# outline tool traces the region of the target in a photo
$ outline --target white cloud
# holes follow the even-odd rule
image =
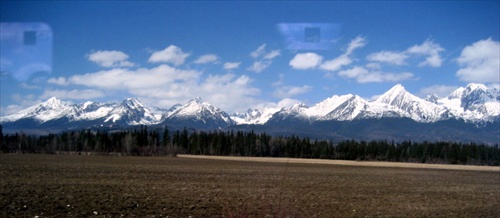
[[[218,56],[214,54],[206,54],[201,56],[196,60],[193,62],[196,64],[205,64],[213,62],[216,62],[218,60]]]
[[[274,93],[274,96],[281,98],[287,98],[305,93],[306,93],[312,90],[312,87],[307,85],[303,85],[305,86],[285,86],[277,88]]]
[[[0,68],[2,69],[6,68],[4,69],[11,67],[13,64],[14,63],[10,60],[4,57],[0,57]]]
[[[431,86],[425,87],[420,89],[420,92],[421,96],[425,96],[435,94],[439,96],[440,97],[445,97],[452,93],[452,92],[458,88],[458,86],[437,85],[436,85]]]
[[[344,54],[334,59],[326,61],[320,65],[320,67],[321,69],[331,71],[335,71],[339,70],[344,66],[346,66],[352,63],[353,62],[351,58]]]
[[[489,88],[493,88],[499,90],[500,90],[500,83],[490,83],[492,84],[487,84],[488,89]]]
[[[263,59],[274,59],[276,57],[281,55],[281,51],[279,50],[273,50],[268,53],[264,55]]]
[[[317,54],[313,53],[300,53],[295,55],[295,56],[289,63],[290,66],[295,69],[302,70],[312,69],[315,68],[320,65],[323,60],[323,57]]]
[[[171,45],[164,49],[164,50],[153,52],[148,61],[152,63],[160,63],[158,62],[170,63],[176,66],[182,65],[185,61],[185,60],[190,54],[191,53],[186,53],[182,51],[182,49],[174,45]]]
[[[456,75],[460,80],[468,82],[473,82],[496,83],[500,82],[500,41],[494,41],[490,38],[485,40],[481,40],[470,45],[465,47],[462,51],[460,56],[458,57],[457,62],[462,68],[457,71]]]
[[[439,52],[441,52],[445,50],[438,44],[437,44],[430,40],[426,40],[423,44],[419,45],[415,45],[407,49],[407,53],[412,54],[420,55],[424,55],[427,56],[424,62],[419,63],[419,66],[424,66],[437,67],[441,66],[443,60],[441,58],[439,54]]]
[[[104,96],[104,93],[100,91],[96,90],[88,89],[80,90],[74,89],[72,90],[45,90],[43,94],[39,97],[42,99],[53,97],[56,97],[60,99],[79,99],[77,100],[86,99],[90,99],[102,97]]]
[[[324,70],[331,71],[335,71],[340,70],[343,66],[347,66],[353,63],[353,58],[349,57],[356,49],[364,47],[366,44],[366,40],[364,37],[358,36],[352,40],[351,41],[348,46],[345,53],[331,60],[328,60],[321,64],[320,68]]]
[[[135,70],[119,69],[113,69],[99,72],[73,76],[68,79],[72,84],[83,85],[90,87],[94,87],[106,89],[118,89],[141,88],[146,88],[167,85],[176,81],[186,81],[198,79],[199,72],[192,70],[181,70],[164,64],[157,67],[148,69],[149,68],[140,68]]]
[[[250,56],[254,58],[258,58],[260,56],[264,54],[265,50],[266,44],[263,44],[260,46],[254,51],[250,53]]]
[[[270,52],[266,53],[266,44],[263,44],[260,46],[254,51],[250,53],[250,56],[257,60],[250,66],[247,69],[247,70],[258,73],[262,72],[265,69],[269,67],[272,63],[272,59],[273,59],[281,55],[281,54],[280,50],[271,50]]]
[[[293,106],[294,105],[301,103],[299,100],[290,98],[284,98],[276,102],[261,102],[257,104],[255,104],[252,108],[263,110],[273,108],[277,109],[284,108],[289,108]]]
[[[367,68],[374,69],[380,69],[381,67],[380,63],[370,62],[372,63],[368,63],[364,66]]]
[[[100,50],[87,55],[88,60],[94,62],[103,67],[131,67],[136,65],[126,60],[130,57],[128,55],[120,51],[106,51]]]
[[[260,61],[255,61],[251,66],[246,69],[248,70],[257,73],[263,72],[262,71],[270,66],[272,62],[269,60],[262,60]]]
[[[227,70],[231,70],[239,68],[239,67],[241,63],[242,62],[226,62],[225,64],[224,62],[223,69]]]
[[[419,63],[418,66],[440,67],[443,61],[439,53],[445,50],[440,45],[428,39],[423,43],[419,45],[415,45],[409,48],[404,51],[383,51],[372,53],[367,56],[367,60],[371,61],[396,65],[405,65],[407,64],[406,60],[410,58],[421,56],[426,56],[425,60]]]
[[[65,86],[69,85],[69,81],[65,80],[67,79],[63,77],[59,77],[57,78],[51,78],[47,80],[47,83],[52,84],[60,85],[61,86]]]
[[[368,61],[382,62],[397,65],[403,65],[407,63],[405,61],[409,56],[403,52],[384,51],[380,51],[380,52],[373,53],[367,56]]]
[[[275,105],[279,108],[289,108],[297,104],[302,103],[298,100],[289,98],[285,98],[281,100]]]
[[[13,114],[18,112],[26,108],[25,106],[17,105],[8,105],[8,106],[0,108],[0,116],[5,116]]]
[[[352,67],[353,68],[339,72],[338,75],[347,78],[355,79],[359,83],[382,82],[396,82],[413,78],[413,74],[408,72],[398,73],[391,73],[379,71],[371,71],[363,67],[359,66]]]
[[[9,97],[16,103],[14,104],[9,105],[6,107],[2,107],[0,113],[1,117],[2,116],[13,114],[18,112],[28,107],[32,106],[41,102],[42,101],[37,100],[33,94],[24,95],[18,94],[14,94]]]
[[[366,39],[364,37],[358,36],[355,39],[351,40],[345,53],[345,55],[350,55],[355,49],[364,47],[366,44]]]
[[[271,84],[274,86],[279,86],[283,84],[284,83],[285,75],[282,73],[280,73],[279,76],[279,80]]]
[[[118,92],[127,94],[139,98],[147,105],[156,106],[166,108],[178,103],[183,103],[197,96],[201,97],[205,100],[218,107],[229,112],[248,109],[248,105],[254,105],[263,102],[255,97],[260,94],[260,90],[252,86],[252,81],[250,77],[245,75],[240,76],[236,76],[232,74],[214,75],[209,75],[203,80],[201,72],[193,70],[185,70],[172,67],[166,64],[153,68],[141,68],[133,70],[125,69],[112,69],[79,75],[75,75],[67,78],[61,78],[53,79],[54,83],[57,81],[63,81],[70,85],[80,85],[89,88],[85,90],[48,90],[43,96],[57,96],[62,98],[77,99],[100,97],[104,94]],[[240,103],[245,101],[245,105]]]
[[[226,110],[241,111],[248,109],[249,105],[257,104],[260,100],[254,98],[261,93],[259,89],[251,86],[252,80],[251,78],[245,75],[239,76],[238,77],[232,74],[225,74],[223,75],[211,75],[204,81],[200,85],[196,93],[206,93],[202,97],[208,102]],[[245,101],[245,105],[241,103]]]
[[[25,89],[30,89],[30,90],[34,89],[38,89],[41,87],[34,85],[30,85],[25,82],[21,82],[23,83],[20,83],[20,86]]]

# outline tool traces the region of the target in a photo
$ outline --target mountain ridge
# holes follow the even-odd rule
[[[367,100],[354,94],[334,95],[312,106],[300,103],[288,108],[280,108],[250,109],[242,113],[229,114],[198,97],[193,99],[182,105],[178,104],[166,109],[145,106],[137,98],[128,98],[119,103],[102,103],[90,101],[78,104],[70,104],[53,97],[44,102],[27,108],[11,115],[0,117],[0,122],[6,129],[41,128],[67,129],[82,128],[105,127],[123,128],[129,126],[145,125],[172,126],[176,128],[187,127],[197,129],[213,129],[236,128],[247,125],[260,126],[264,128],[275,128],[293,129],[292,125],[309,125],[312,129],[306,131],[314,131],[318,123],[325,123],[352,122],[358,120],[397,119],[410,119],[416,123],[431,124],[444,121],[451,120],[472,124],[478,127],[500,121],[500,92],[494,88],[489,88],[482,84],[469,84],[465,87],[458,88],[445,97],[440,98],[436,95],[423,99],[416,96],[407,91],[400,83],[373,100]],[[344,126],[349,124],[340,124]]]

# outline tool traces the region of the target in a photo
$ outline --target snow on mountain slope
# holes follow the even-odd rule
[[[104,103],[90,102],[91,101],[76,105],[75,108],[76,113],[71,116],[74,120],[93,120],[98,119],[104,117],[112,111],[115,104],[109,103],[108,104]]]
[[[465,120],[474,122],[481,121],[487,121],[492,120],[496,117],[500,116],[500,91],[494,88],[489,88],[482,84],[478,84],[470,83],[465,88],[461,87],[452,92],[450,95],[445,98],[441,98],[437,100],[437,103],[449,109],[453,114],[464,119]]]
[[[314,118],[327,116],[330,113],[342,104],[354,96],[355,95],[350,94],[341,96],[335,95],[329,98],[328,98],[321,102],[305,110],[306,115],[310,117],[314,117]]]
[[[358,96],[354,95],[348,95],[348,98],[339,105],[333,110],[323,117],[322,119],[328,120],[349,121],[355,119],[359,115],[363,113],[365,116],[364,118],[368,118],[367,116],[376,116],[376,110],[370,110],[370,106],[369,102]]]
[[[46,101],[28,108],[20,111],[17,113],[3,117],[1,122],[13,122],[18,120],[27,118],[31,118],[43,123],[47,121],[60,118],[65,116],[73,111],[73,107],[66,102],[64,102],[54,97],[52,97]]]
[[[169,114],[166,120],[177,119],[181,119],[185,120],[188,119],[192,119],[206,123],[224,123],[227,125],[234,125],[234,122],[227,113],[216,107],[215,107],[208,103],[203,101],[202,99],[198,97],[189,101],[188,103],[176,109]]]
[[[266,108],[262,110],[256,109],[250,109],[244,113],[235,113],[231,115],[231,119],[237,124],[239,125],[244,124],[255,124],[259,125],[264,124],[276,113],[282,109],[279,108]]]
[[[500,91],[494,88],[489,88],[484,85],[471,83],[465,87],[458,88],[445,98],[440,98],[436,95],[430,95],[424,100],[406,91],[401,84],[396,85],[373,101],[368,101],[356,95],[349,94],[340,96],[335,95],[320,102],[310,107],[304,104],[297,104],[289,108],[267,108],[260,110],[253,109],[242,113],[235,113],[230,116],[220,109],[204,101],[200,98],[196,98],[183,105],[174,105],[171,109],[149,108],[144,106],[139,100],[131,98],[125,100],[120,103],[107,103],[87,102],[73,105],[54,98],[7,116],[1,117],[0,122],[14,122],[25,119],[32,119],[40,123],[65,118],[64,123],[82,121],[95,121],[107,123],[118,123],[122,125],[150,125],[164,122],[174,124],[179,121],[179,125],[192,125],[194,120],[197,125],[208,127],[224,127],[237,124],[265,124],[269,121],[278,122],[289,119],[297,119],[311,122],[327,120],[348,121],[356,119],[407,117],[419,122],[427,123],[450,119],[463,120],[474,123],[489,122],[500,120]]]
[[[464,88],[460,88],[455,91],[446,99],[441,99],[436,95],[428,96],[427,100],[422,99],[410,93],[401,85],[397,84],[386,92],[373,101],[368,101],[358,96],[350,94],[341,96],[335,95],[311,107],[304,104],[297,104],[289,108],[283,108],[275,113],[275,120],[296,119],[307,120],[311,122],[318,120],[326,120],[349,121],[356,119],[405,117],[410,118],[418,122],[434,122],[453,118],[458,119],[463,119],[471,122],[490,121],[497,119],[500,114],[500,97],[498,90],[487,89],[486,86],[479,84],[470,84]],[[246,116],[235,116],[234,119],[241,123],[248,123],[248,120],[241,120],[246,117],[251,117],[248,111]],[[250,112],[257,114],[259,112],[252,111]]]
[[[71,105],[56,98],[52,97],[46,101],[37,105],[33,106],[14,114],[7,116],[1,118],[2,122],[14,122],[23,119],[35,119],[41,123],[62,118],[68,118],[69,121],[88,121],[100,119],[104,119],[104,122],[116,122],[123,118],[126,124],[133,125],[144,124],[146,125],[158,123],[159,121],[151,111],[143,106],[137,99],[128,99],[119,104],[113,103],[106,103],[86,102],[84,103]]]
[[[133,98],[128,98],[113,108],[106,116],[105,122],[116,122],[122,120],[130,125],[149,125],[158,123],[159,121],[155,115],[138,100]]]
[[[410,118],[418,122],[434,122],[445,119],[449,118],[449,111],[447,108],[422,99],[406,91],[403,85],[397,84],[386,92],[377,98],[373,103],[378,105],[379,107],[385,105],[386,105],[387,110],[394,110],[401,113],[402,116]]]

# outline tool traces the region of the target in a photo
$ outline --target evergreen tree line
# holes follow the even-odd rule
[[[201,131],[191,132],[186,129],[169,132],[168,128],[149,130],[147,126],[141,126],[140,129],[108,132],[100,130],[91,130],[69,131],[58,134],[52,134],[41,136],[26,135],[22,133],[9,134],[3,135],[0,125],[0,144],[3,152],[49,153],[62,152],[91,152],[108,154],[113,153],[128,155],[154,156],[183,154],[208,155],[270,157],[313,158],[322,159],[357,160],[405,162],[438,163],[485,165],[500,165],[500,149],[498,145],[493,146],[474,143],[446,142],[420,142],[406,141],[395,143],[384,140],[363,141],[349,140],[336,143],[325,140],[311,140],[307,137],[289,136],[271,136],[265,133],[261,133],[237,131],[217,131],[205,132]]]

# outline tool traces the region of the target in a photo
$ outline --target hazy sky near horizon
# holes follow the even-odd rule
[[[496,1],[433,1],[429,2],[405,1],[384,2],[376,1],[290,2],[211,2],[59,1],[14,2],[2,0],[0,10],[1,61],[0,100],[1,115],[12,113],[54,96],[75,103],[90,101],[120,101],[129,97],[136,97],[146,105],[165,108],[198,97],[228,112],[243,111],[250,108],[286,106],[299,102],[312,105],[331,96],[351,93],[369,99],[384,92],[399,82],[409,91],[421,97],[433,93],[444,97],[456,88],[472,83],[481,83],[497,87],[500,82],[500,3]]]

